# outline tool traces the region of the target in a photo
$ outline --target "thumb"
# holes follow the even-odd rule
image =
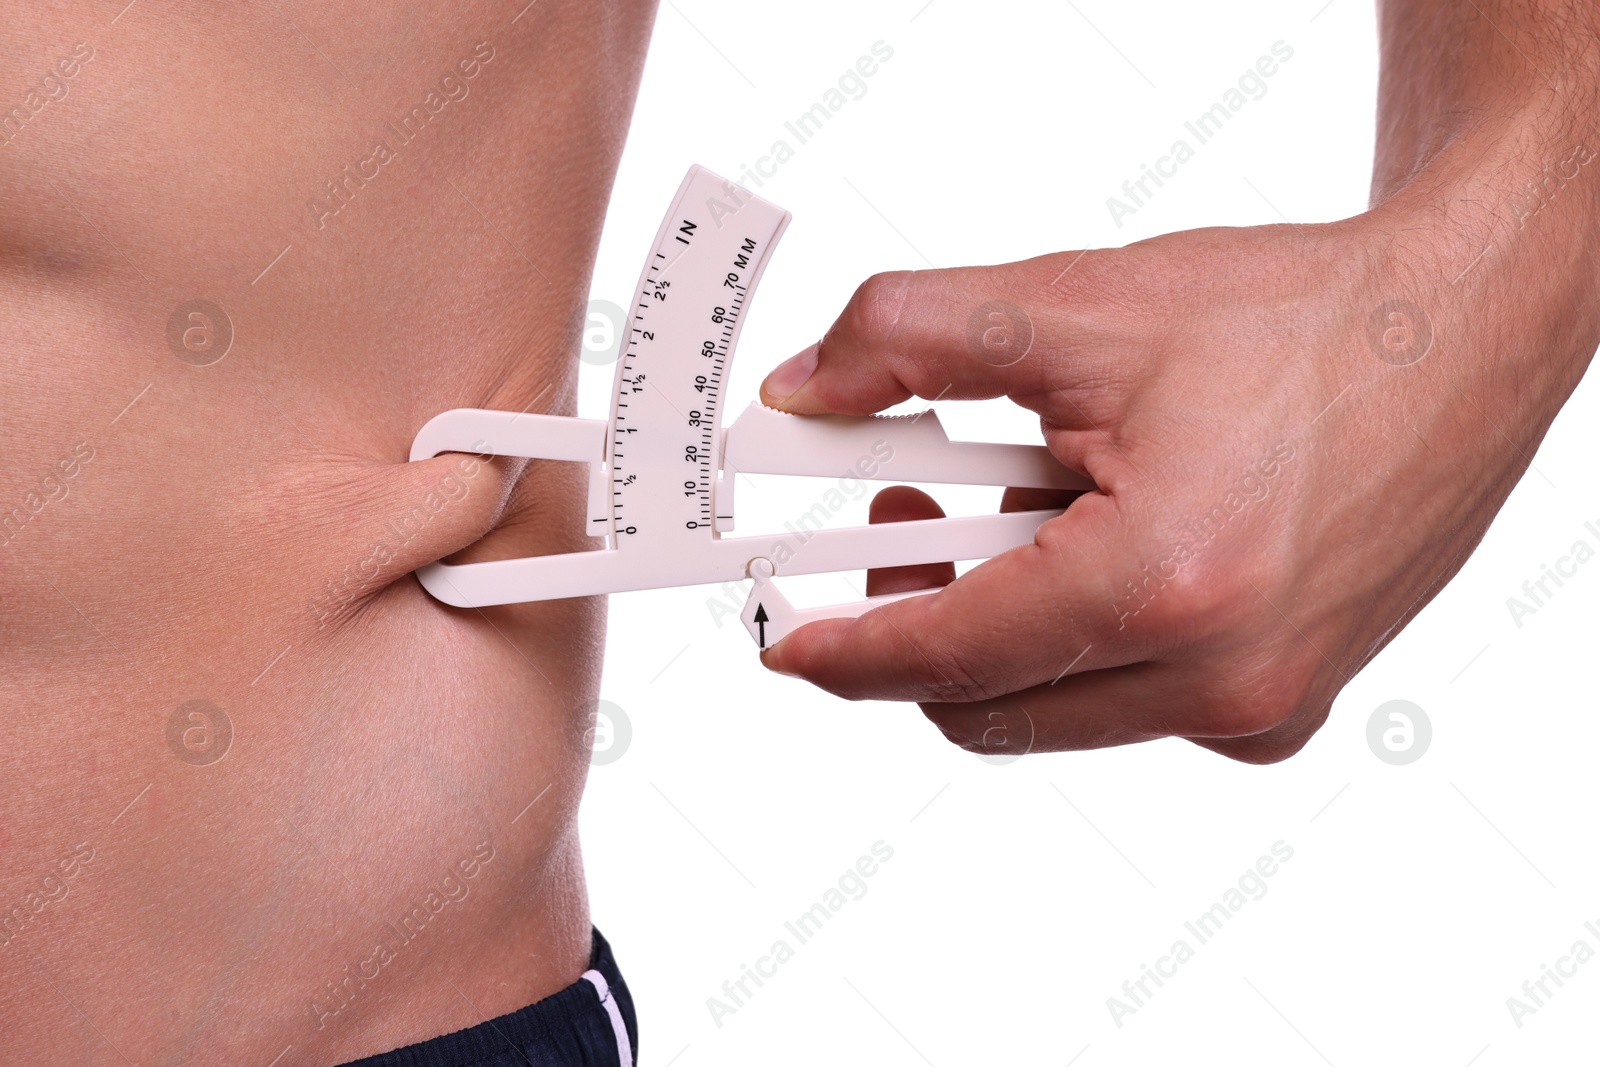
[[[1023,395],[1048,390],[1060,343],[1046,344],[1052,300],[1051,282],[1076,253],[1063,253],[997,266],[877,274],[862,284],[824,337],[772,371],[761,386],[762,403],[796,414],[870,414],[912,397],[968,399]]]

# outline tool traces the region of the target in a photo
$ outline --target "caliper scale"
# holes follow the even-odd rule
[[[793,608],[773,580],[782,576],[986,558],[1032,540],[1035,529],[1059,509],[732,537],[736,476],[740,473],[1066,489],[1093,488],[1039,446],[949,441],[933,411],[898,417],[795,416],[753,403],[726,430],[721,427],[722,404],[742,324],[771,253],[791,214],[699,166],[690,169],[661,225],[636,290],[608,421],[478,409],[457,409],[437,415],[420,430],[411,450],[412,461],[454,451],[589,463],[588,532],[606,542],[601,549],[459,565],[431,563],[416,572],[429,594],[458,608],[754,579],[743,620],[763,648],[817,618],[853,618],[890,600],[933,592],[928,590],[809,609]]]

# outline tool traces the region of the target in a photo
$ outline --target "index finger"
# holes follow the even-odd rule
[[[803,626],[761,654],[764,665],[778,672],[798,676],[845,698],[935,702],[985,699],[1049,682],[1067,674],[1140,662],[1148,657],[1151,626],[1133,609],[1125,588],[1139,571],[1137,548],[1131,545],[1112,497],[1088,492],[1064,514],[1041,525],[1034,541],[988,560],[937,593],[892,602],[852,620],[828,620]]]
[[[974,399],[1035,394],[1063,388],[1063,339],[1073,332],[1057,304],[1061,294],[1051,287],[1078,254],[1065,253],[999,266],[876,274],[860,286],[824,338],[776,368],[761,385],[762,403],[796,414],[871,414],[916,395],[927,398]]]

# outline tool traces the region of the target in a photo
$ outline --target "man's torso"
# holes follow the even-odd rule
[[[603,608],[586,600],[460,612],[430,601],[407,571],[496,530],[462,559],[582,548],[579,471],[447,457],[417,473],[401,466],[415,430],[438,410],[466,406],[572,413],[574,353],[592,259],[654,12],[649,4],[393,3],[111,4],[10,2],[0,63],[0,374],[0,694],[8,722],[0,778],[0,1061],[83,1063],[257,1062],[333,1063],[481,1022],[570,984],[587,964],[590,929],[574,820],[587,762],[580,739],[599,671]]]

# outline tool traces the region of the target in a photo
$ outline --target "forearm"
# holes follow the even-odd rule
[[[1600,5],[1584,0],[1378,0],[1381,55],[1376,154],[1372,193],[1374,206],[1384,202],[1442,164],[1470,164],[1536,173],[1545,165],[1559,162],[1578,139],[1594,140],[1594,122],[1600,100]]]
[[[1433,385],[1498,409],[1494,421],[1527,458],[1583,373],[1600,339],[1600,112],[1600,7],[1588,0],[1379,0],[1381,71],[1371,219],[1388,234],[1380,265],[1398,284],[1414,283],[1416,299],[1432,318],[1440,356],[1452,366]]]

